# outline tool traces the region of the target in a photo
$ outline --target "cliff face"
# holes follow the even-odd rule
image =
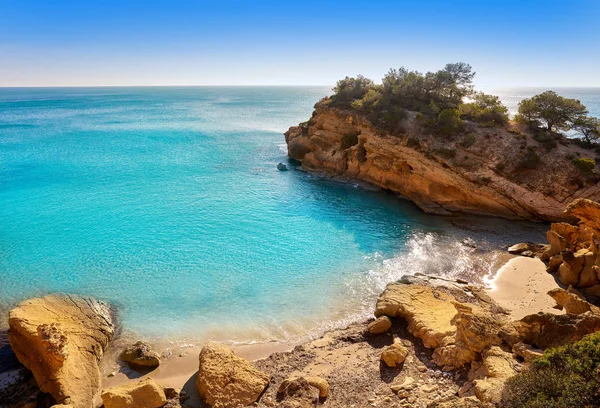
[[[568,204],[576,198],[600,199],[600,185],[594,181],[594,174],[584,176],[572,163],[573,157],[594,157],[593,152],[566,142],[549,144],[536,141],[532,136],[511,128],[484,128],[470,123],[464,133],[450,138],[434,135],[419,125],[415,114],[410,111],[400,134],[386,134],[375,128],[364,118],[356,114],[331,108],[320,102],[309,121],[289,129],[285,134],[289,157],[300,161],[304,168],[365,181],[398,193],[411,200],[426,212],[440,214],[463,212],[513,218],[554,221],[570,220],[563,212]]]

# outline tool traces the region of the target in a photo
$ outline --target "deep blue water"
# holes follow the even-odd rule
[[[178,88],[0,89],[0,308],[4,312],[18,301],[31,296],[58,291],[93,295],[116,304],[125,328],[146,337],[158,336],[190,340],[208,338],[238,340],[282,339],[319,331],[366,315],[384,285],[407,273],[423,272],[479,279],[494,268],[492,260],[471,256],[478,251],[460,243],[468,237],[484,250],[527,239],[542,240],[545,226],[485,219],[451,219],[425,215],[413,205],[393,195],[296,171],[278,172],[277,162],[287,162],[282,131],[310,117],[314,103],[329,91],[325,88],[248,87]]]

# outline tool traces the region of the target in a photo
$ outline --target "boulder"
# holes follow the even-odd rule
[[[402,364],[405,360],[408,354],[408,350],[401,344],[395,341],[392,345],[385,347],[381,354],[381,360],[389,367],[396,367]]]
[[[277,169],[280,171],[288,171],[288,169],[286,165],[282,163],[278,163],[277,165]]]
[[[203,347],[199,356],[199,370],[196,381],[197,388],[202,399],[215,408],[222,408],[235,407],[251,404],[257,400],[270,382],[270,376],[254,367],[246,360],[235,355],[233,351],[224,345],[210,343]]]
[[[41,390],[50,394],[59,404],[72,405],[77,408],[87,408],[92,406],[93,400],[99,388],[101,379],[99,365],[103,352],[113,335],[114,331],[111,309],[107,304],[91,298],[66,295],[50,295],[45,297],[26,300],[17,305],[9,314],[9,327],[8,337],[12,348],[19,361],[32,372]]]
[[[386,332],[393,326],[391,321],[388,316],[383,315],[378,317],[372,322],[368,324],[367,328],[370,334],[381,334]]]
[[[162,386],[157,383],[151,378],[146,378],[138,382],[125,384],[102,391],[101,397],[105,408],[159,408],[166,404],[167,399],[163,390]]]
[[[129,346],[120,354],[119,358],[123,361],[127,363],[133,368],[155,368],[159,366],[160,362],[159,354],[154,351],[151,348],[146,342],[139,341]]]
[[[307,379],[303,377],[291,377],[282,382],[278,390],[278,396],[279,404],[276,406],[283,408],[312,408],[318,405],[319,399],[319,390],[316,388],[310,385]]]
[[[452,319],[458,314],[452,302],[456,300],[452,295],[441,292],[430,287],[416,284],[393,283],[387,286],[385,290],[379,298],[376,305],[375,316],[401,317],[407,321],[409,332],[415,336],[422,339],[426,348],[436,348],[444,344],[447,337],[454,337],[457,328],[452,323]]]

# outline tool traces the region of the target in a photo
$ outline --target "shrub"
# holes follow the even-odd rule
[[[475,142],[476,140],[476,135],[472,133],[470,133],[466,135],[465,136],[462,142],[461,141],[461,146],[465,148],[471,147]]]
[[[540,156],[536,153],[535,148],[531,147],[527,147],[527,151],[525,155],[521,160],[519,164],[519,167],[523,169],[535,169],[538,165],[540,161]]]
[[[410,137],[407,140],[406,145],[407,147],[412,148],[416,148],[420,147],[420,140],[416,138]]]
[[[588,176],[592,175],[593,172],[596,166],[596,161],[592,158],[577,158],[572,160],[572,163],[579,169],[581,173]]]
[[[536,359],[530,369],[519,374],[507,381],[502,392],[502,402],[501,406],[509,408],[540,408],[545,407],[568,408],[600,406],[600,376],[598,375],[600,367],[600,331],[582,339],[575,343],[544,351],[543,357]]]
[[[440,112],[438,116],[438,121],[437,125],[440,132],[445,135],[453,135],[463,130],[464,128],[464,121],[460,117],[458,110],[454,109],[445,109]]]
[[[434,150],[434,153],[446,159],[450,159],[455,157],[457,152],[453,149],[447,148],[439,148]]]

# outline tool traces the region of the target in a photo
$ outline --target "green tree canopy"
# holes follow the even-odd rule
[[[579,100],[573,99],[565,98],[552,91],[547,91],[528,99],[524,99],[519,105],[519,114],[517,118],[518,121],[527,123],[532,126],[544,125],[548,131],[559,130],[570,130],[578,119],[587,114],[587,109]]]
[[[595,143],[600,140],[600,119],[593,117],[587,116],[578,118],[573,125],[573,129],[579,132],[583,135],[585,141],[589,144]]]

